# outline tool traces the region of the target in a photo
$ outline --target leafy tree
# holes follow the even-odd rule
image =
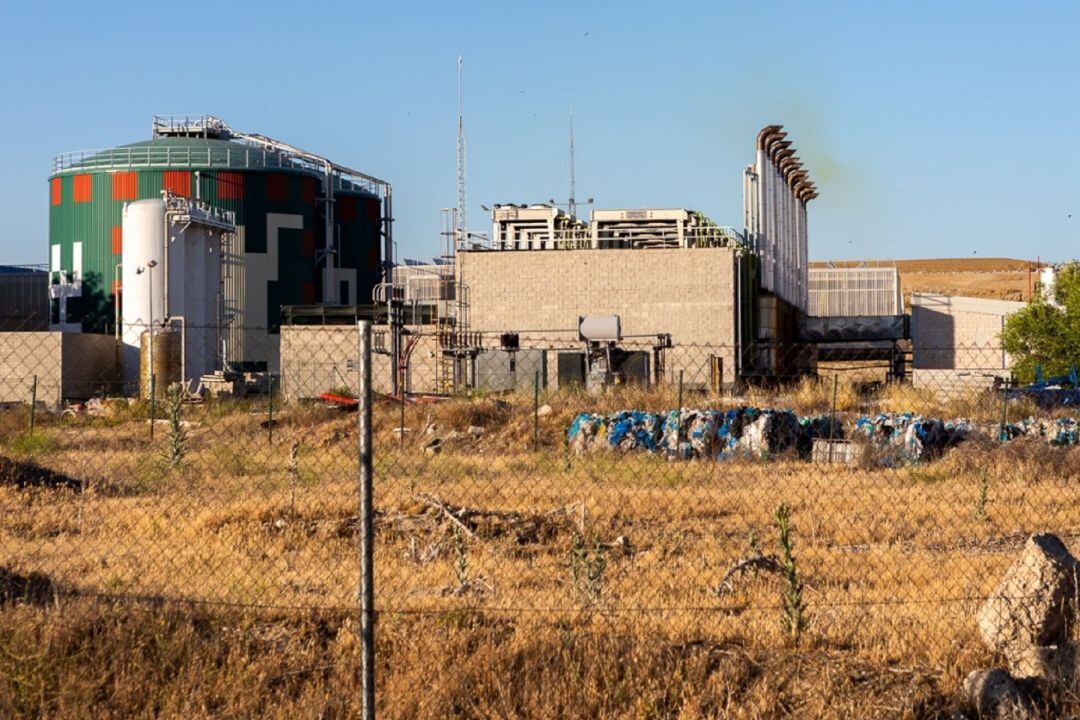
[[[1029,382],[1035,380],[1036,366],[1041,366],[1044,376],[1066,374],[1074,364],[1080,367],[1080,263],[1070,263],[1059,272],[1054,291],[1054,305],[1043,298],[1041,293],[1036,293],[1027,307],[1008,317],[1001,335],[1003,349],[1012,356],[1014,373],[1020,381]]]

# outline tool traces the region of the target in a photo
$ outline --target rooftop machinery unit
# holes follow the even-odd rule
[[[676,209],[647,209],[593,210],[591,218],[591,232],[593,247],[600,249],[624,248],[628,249],[726,247],[744,244],[742,234],[733,228],[720,226],[698,211],[680,208]]]
[[[752,245],[759,255],[761,289],[774,294],[805,314],[808,307],[807,203],[819,196],[815,187],[780,124],[762,128],[757,137],[755,163],[747,168],[744,175],[744,208],[745,224]]]
[[[54,159],[50,183],[50,288],[53,322],[86,332],[113,332],[117,300],[123,289],[120,274],[124,245],[123,210],[126,203],[160,198],[163,191],[235,213],[236,241],[224,257],[222,314],[230,361],[276,365],[280,306],[294,304],[354,304],[368,301],[375,285],[387,277],[392,257],[392,197],[389,183],[296,147],[262,135],[240,131],[211,116],[194,117],[154,117],[150,140],[107,149],[67,153]]]
[[[586,225],[553,205],[547,204],[517,205],[498,204],[491,212],[493,222],[492,249],[501,250],[533,250],[589,248],[590,244],[589,230]]]
[[[690,209],[651,209],[592,210],[590,224],[585,224],[554,206],[546,204],[520,205],[495,205],[492,211],[493,239],[490,249],[500,250],[597,249],[630,249],[728,247],[744,244],[744,235],[733,228],[720,226],[701,213]]]
[[[138,376],[142,335],[179,331],[181,343],[179,376],[184,383],[196,382],[201,376],[223,368],[225,354],[222,350],[223,334],[221,307],[223,300],[223,259],[235,237],[235,215],[230,211],[222,211],[183,197],[167,194],[163,198],[134,201],[124,206],[122,230],[126,240],[122,252],[122,284],[125,289],[118,332],[123,342],[122,361],[125,382],[130,386]]]

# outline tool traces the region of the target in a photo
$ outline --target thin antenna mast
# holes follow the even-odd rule
[[[457,212],[456,241],[458,246],[466,240],[467,228],[467,221],[466,206],[467,202],[466,191],[466,142],[463,118],[463,68],[462,57],[458,55],[458,98],[459,104],[457,144]]]
[[[576,218],[575,168],[575,157],[573,123],[573,110],[571,104],[569,119],[569,158],[570,180],[569,215]]]

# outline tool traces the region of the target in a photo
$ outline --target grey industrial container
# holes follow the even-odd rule
[[[546,354],[544,350],[529,349],[523,350],[507,350],[495,349],[480,353],[476,359],[476,369],[475,384],[478,391],[497,392],[533,388],[538,377],[542,388],[546,383]]]
[[[559,388],[578,387],[584,387],[585,379],[585,352],[559,352],[557,356],[557,384]]]

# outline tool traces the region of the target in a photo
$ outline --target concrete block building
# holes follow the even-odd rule
[[[911,329],[913,352],[913,381],[916,386],[959,389],[991,386],[996,378],[1007,379],[1011,373],[1011,361],[1001,344],[1000,336],[1007,316],[1027,306],[1021,302],[920,293],[911,295]]]
[[[457,276],[468,292],[469,330],[490,335],[515,332],[524,346],[552,348],[545,372],[550,384],[557,383],[558,350],[580,350],[577,331],[579,317],[587,315],[619,315],[626,346],[648,348],[657,344],[660,335],[669,335],[674,346],[662,371],[669,379],[682,370],[688,378],[707,378],[715,357],[720,358],[730,377],[737,365],[736,354],[741,343],[752,341],[748,306],[740,307],[740,294],[749,298],[754,260],[740,236],[720,233],[718,228],[712,243],[666,247],[626,247],[534,250],[525,252],[478,250],[457,253]]]

